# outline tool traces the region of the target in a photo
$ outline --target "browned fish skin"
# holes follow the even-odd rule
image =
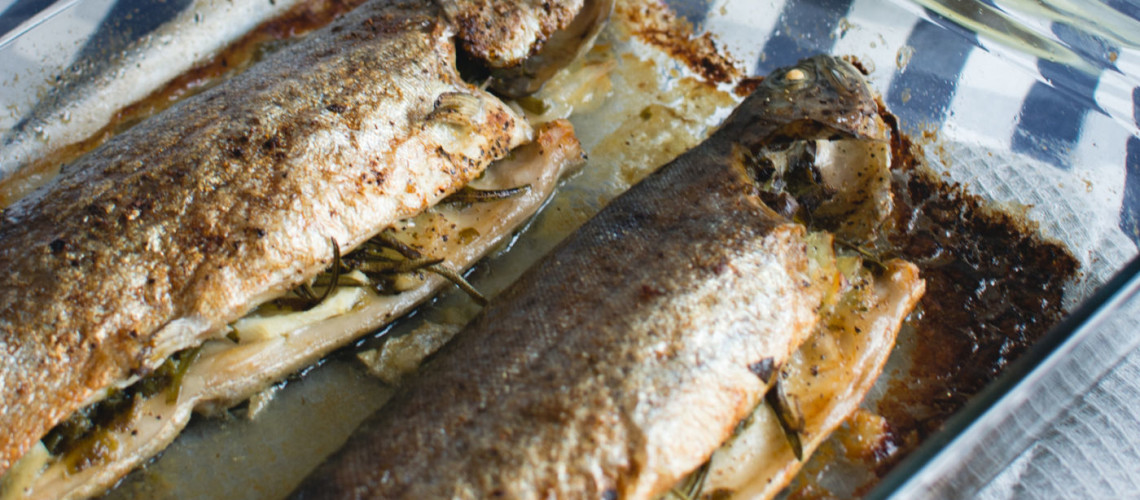
[[[526,58],[538,52],[548,38],[558,31],[567,28],[582,8],[584,0],[437,0],[458,28],[457,36],[463,49],[474,58],[494,68],[504,68],[518,65]]]
[[[803,226],[792,225],[760,202],[740,160],[741,146],[754,151],[780,137],[875,136],[885,133],[869,91],[853,67],[832,58],[815,58],[771,75],[712,138],[647,178],[611,204],[526,273],[424,367],[423,371],[350,437],[346,445],[304,481],[294,498],[647,498],[666,489],[707,459],[768,389],[772,367],[782,363],[813,326],[821,296],[808,277]]]
[[[200,342],[254,306],[314,275],[332,259],[331,238],[346,251],[392,222],[417,212],[454,190],[529,136],[530,127],[498,100],[462,81],[454,69],[453,31],[436,7],[426,1],[374,1],[226,84],[179,104],[91,153],[54,184],[9,208],[0,219],[0,346],[0,474],[56,423],[131,374],[146,372],[171,353]]]
[[[515,98],[526,96],[538,91],[557,71],[565,67],[590,47],[613,10],[615,0],[585,0],[577,15],[569,25],[553,33],[541,48],[518,64],[507,68],[496,68],[491,71],[490,88],[497,94]]]

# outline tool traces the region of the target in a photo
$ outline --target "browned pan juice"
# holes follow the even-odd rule
[[[982,198],[968,193],[961,186],[947,183],[920,164],[921,148],[896,130],[892,145],[894,177],[891,184],[895,203],[891,227],[886,230],[882,253],[907,259],[920,267],[927,288],[918,308],[906,322],[913,331],[907,368],[891,374],[886,391],[873,406],[882,419],[864,426],[857,414],[813,458],[794,483],[789,498],[832,498],[838,493],[824,485],[833,483],[825,477],[836,459],[869,472],[858,487],[839,496],[866,494],[901,460],[942,427],[944,423],[1064,316],[1062,301],[1064,286],[1076,276],[1079,263],[1062,245],[1042,239],[1027,221],[993,208]],[[891,124],[897,120],[884,113]]]

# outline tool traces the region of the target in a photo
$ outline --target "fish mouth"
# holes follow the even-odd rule
[[[722,128],[739,130],[737,142],[755,151],[772,144],[785,144],[800,140],[824,140],[848,138],[881,142],[889,142],[891,130],[879,115],[877,101],[873,91],[862,78],[859,69],[845,60],[828,56],[815,56],[801,61],[794,66],[780,69],[765,77],[757,89],[730,116]]]

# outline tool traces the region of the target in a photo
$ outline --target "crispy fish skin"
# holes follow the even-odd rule
[[[468,54],[494,68],[506,68],[519,65],[528,57],[538,52],[546,41],[556,32],[567,28],[582,9],[585,0],[437,0],[447,15],[456,25],[461,46]]]
[[[615,0],[584,0],[580,10],[570,24],[554,33],[543,43],[542,47],[517,65],[505,68],[494,68],[490,73],[490,88],[497,94],[515,98],[527,96],[536,92],[559,70],[567,66],[581,55],[588,51],[613,10]]]
[[[811,281],[803,227],[790,223],[762,203],[741,159],[741,147],[754,151],[785,134],[867,137],[885,133],[870,92],[852,66],[831,58],[815,58],[771,75],[708,141],[656,172],[615,200],[511,286],[348,439],[347,444],[307,478],[292,498],[648,498],[666,490],[706,460],[755,406],[773,381],[772,374],[812,330],[821,301],[820,287]]]
[[[654,177],[633,196],[623,197],[525,276],[430,362],[421,378],[407,386],[317,475],[327,477],[310,482],[299,498],[353,497],[358,482],[368,486],[364,498],[478,498],[499,493],[508,498],[599,497],[611,490],[621,497],[658,490],[700,463],[702,450],[715,448],[727,431],[752,408],[768,382],[747,368],[768,358],[777,364],[787,357],[815,319],[813,304],[819,302],[808,278],[802,227],[790,225],[757,201],[738,196],[741,171],[708,176],[695,156],[685,166]]]
[[[170,354],[219,334],[225,325],[261,303],[313,276],[332,261],[332,239],[347,251],[394,221],[418,212],[477,176],[487,165],[530,137],[530,126],[494,97],[462,81],[454,68],[453,30],[433,3],[376,1],[364,6],[231,81],[188,100],[143,123],[85,157],[56,182],[9,208],[0,222],[0,338],[0,474],[56,423],[130,376],[148,372]]]
[[[447,281],[438,276],[429,276],[422,285],[396,295],[380,296],[344,286],[318,307],[292,316],[303,316],[344,303],[344,296],[358,296],[351,310],[319,322],[298,321],[288,332],[273,332],[274,321],[262,315],[246,316],[232,325],[239,340],[236,344],[227,339],[207,342],[182,377],[177,402],[171,402],[168,392],[137,398],[128,413],[120,416],[103,437],[118,444],[97,466],[73,472],[67,457],[52,462],[33,480],[22,484],[0,483],[0,498],[7,500],[5,493],[23,491],[28,499],[58,499],[85,498],[98,495],[132,469],[164,449],[189,422],[192,410],[209,415],[220,413],[336,349],[402,315],[433,294]],[[530,184],[531,188],[507,200],[475,204],[465,207],[445,204],[395,224],[395,233],[426,255],[442,258],[453,269],[464,269],[510,237],[512,229],[523,223],[547,198],[560,176],[577,167],[583,156],[569,121],[555,120],[536,127],[534,140],[513,150],[511,155],[490,166],[478,183],[481,187],[512,187]],[[475,230],[476,236],[458,237]]]

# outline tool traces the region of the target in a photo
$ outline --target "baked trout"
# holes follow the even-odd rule
[[[779,142],[838,137],[885,141],[888,131],[878,116],[876,103],[858,71],[846,62],[819,56],[770,75],[706,142],[671,162],[619,197],[522,276],[435,356],[381,409],[360,427],[340,450],[306,479],[293,498],[648,498],[667,490],[703,463],[761,401],[779,369],[816,326],[833,276],[822,272],[810,256],[807,230],[762,203],[760,187],[751,174],[757,157]]]
[[[340,256],[402,220],[417,215],[478,177],[489,164],[537,136],[531,126],[499,99],[462,80],[456,69],[455,26],[438,5],[425,1],[376,1],[366,4],[220,86],[186,100],[118,136],[66,168],[61,178],[3,211],[0,226],[0,326],[0,423],[0,475],[64,419],[174,361],[179,381],[205,341],[221,338],[231,331],[227,325],[261,305],[311,281]],[[539,199],[526,198],[531,213],[553,186],[552,178],[580,160],[577,142],[566,123],[544,127],[536,151],[524,154],[556,175],[532,174]],[[303,351],[269,371],[247,374],[252,383],[231,382],[200,404],[235,403],[282,374],[279,368],[313,358],[351,339],[342,333],[294,347]],[[81,464],[71,464],[69,475],[112,460],[117,446],[91,438]],[[396,306],[379,308],[350,328],[352,334],[375,327],[416,303],[407,299]],[[491,239],[459,261],[465,266],[497,240]],[[135,464],[159,450],[147,446],[144,453],[124,457]],[[511,227],[483,222],[501,238]],[[130,427],[115,419],[109,435]],[[99,489],[86,487],[65,494],[88,495]],[[125,471],[96,478],[103,486]],[[164,430],[160,442],[168,442],[172,432]],[[522,215],[503,218],[520,223]]]

